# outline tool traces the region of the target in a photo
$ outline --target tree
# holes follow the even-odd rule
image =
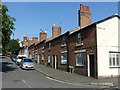
[[[2,31],[2,7],[0,3],[0,54],[2,51],[2,34],[3,36]]]
[[[2,6],[2,16],[1,14],[2,20],[2,34],[1,32],[0,36],[2,36],[2,50],[5,54],[6,52],[5,47],[7,46],[10,40],[11,35],[13,34],[13,30],[15,30],[14,23],[15,20],[16,22],[15,18],[14,18],[7,14],[8,10],[7,6],[3,5]]]
[[[11,39],[13,40],[10,40],[8,44],[7,44],[5,48],[6,52],[7,53],[18,54],[18,51],[20,47],[19,42],[17,40]]]

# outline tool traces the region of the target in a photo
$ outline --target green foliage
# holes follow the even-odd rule
[[[0,3],[0,53],[2,53],[2,5]]]
[[[20,47],[18,41],[13,39],[11,40],[10,40],[8,44],[7,44],[5,48],[7,54],[8,53],[17,54]]]
[[[7,14],[8,10],[7,6],[3,5],[2,6],[2,17],[0,14],[0,16],[2,19],[2,34],[1,32],[0,36],[2,36],[2,44],[3,52],[6,53],[6,52],[5,48],[7,44],[8,44],[10,40],[10,36],[13,34],[13,30],[15,30],[14,24],[15,18],[12,17]]]

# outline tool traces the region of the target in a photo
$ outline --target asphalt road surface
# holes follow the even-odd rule
[[[90,88],[90,86],[78,85],[74,85],[66,83],[60,81],[54,80],[50,78],[35,70],[23,70],[13,62],[9,59],[11,58],[6,57],[8,58],[4,58],[1,60],[0,58],[0,63],[2,63],[2,70],[0,72],[2,72],[2,88]]]

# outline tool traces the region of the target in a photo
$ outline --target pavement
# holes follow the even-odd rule
[[[87,85],[96,86],[100,87],[98,86],[110,88],[112,87],[113,88],[120,88],[120,77],[119,79],[117,78],[104,78],[98,79],[91,77],[84,76],[73,73],[70,73],[63,70],[51,68],[51,67],[45,65],[39,64],[36,63],[35,65],[35,69],[41,73],[47,76],[49,79],[57,81],[66,83],[74,85],[82,85],[80,84]]]

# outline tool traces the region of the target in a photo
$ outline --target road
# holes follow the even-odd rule
[[[51,79],[39,72],[35,70],[23,70],[13,62],[9,59],[11,58],[6,57],[8,58],[3,58],[2,61],[2,72],[1,70],[2,74],[2,88],[91,88],[88,86],[89,87],[82,85],[74,85],[66,83]]]

